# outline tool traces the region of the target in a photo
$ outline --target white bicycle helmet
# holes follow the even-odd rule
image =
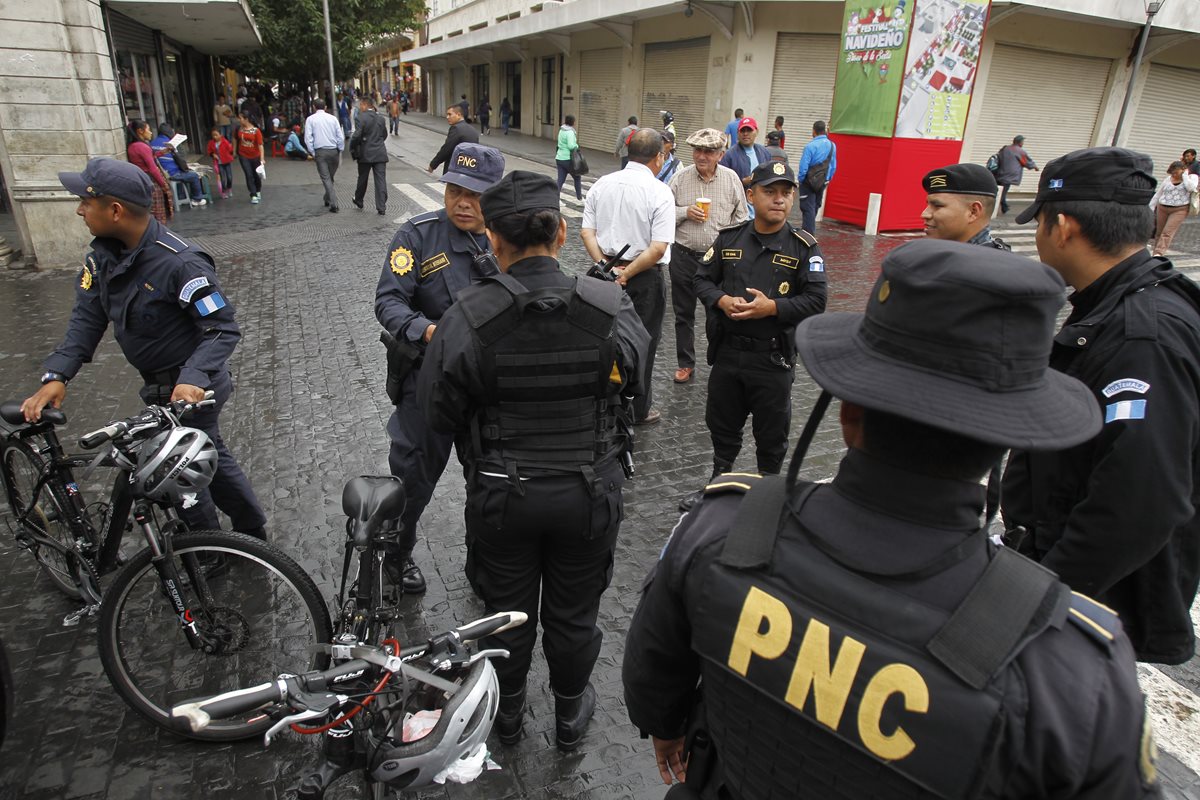
[[[434,777],[458,760],[471,754],[487,739],[498,709],[499,688],[496,673],[489,659],[482,658],[468,668],[457,691],[445,702],[437,725],[425,736],[415,741],[406,743],[402,741],[403,711],[396,713],[394,721],[387,726],[388,735],[381,738],[373,727],[368,734],[368,752],[372,754],[368,767],[373,780],[394,789],[413,789],[431,784]]]
[[[143,444],[139,452],[138,464],[132,478],[134,492],[155,501],[177,504],[183,502],[183,495],[199,492],[209,485],[217,468],[218,456],[217,451],[209,436],[201,430],[184,427],[176,427],[157,434]]]

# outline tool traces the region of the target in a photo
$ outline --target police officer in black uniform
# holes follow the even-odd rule
[[[749,798],[1135,798],[1156,796],[1153,734],[1136,678],[1131,646],[1115,613],[1064,586],[1051,572],[987,539],[982,478],[1007,447],[1056,448],[1087,440],[1100,428],[1100,416],[1086,386],[1045,366],[1056,313],[1063,303],[1064,282],[1044,265],[1006,252],[923,239],[894,249],[886,258],[864,314],[823,315],[803,321],[795,332],[799,355],[815,380],[840,402],[841,433],[850,448],[831,484],[732,474],[711,483],[699,505],[677,525],[646,585],[627,638],[623,674],[630,718],[653,741],[663,781],[687,780],[671,797]]]
[[[589,679],[603,639],[596,623],[600,599],[611,578],[615,545],[623,512],[622,493],[631,427],[631,399],[643,390],[638,383],[650,338],[628,296],[613,282],[562,274],[556,257],[567,236],[555,181],[545,176],[516,170],[483,194],[480,202],[493,250],[502,272],[465,291],[442,318],[420,373],[418,396],[430,426],[447,434],[458,433],[468,442],[467,577],[490,611],[521,610],[529,615],[529,623],[493,637],[489,644],[510,650],[511,657],[495,661],[502,695],[496,723],[501,741],[510,745],[520,739],[526,687],[540,611],[544,649],[555,699],[557,747],[566,752],[578,747],[597,700]]]
[[[822,312],[826,303],[826,271],[824,259],[815,237],[786,221],[793,205],[797,183],[794,172],[780,161],[758,165],[751,175],[748,193],[756,218],[722,231],[702,260],[694,278],[695,292],[708,310],[708,362],[711,366],[705,419],[714,445],[713,475],[729,471],[740,450],[745,419],[752,413],[758,470],[765,473],[779,473],[786,452],[795,357],[791,335],[797,322]]]
[[[218,424],[219,411],[233,392],[227,362],[241,336],[232,305],[219,284],[211,257],[162,226],[149,214],[152,186],[145,172],[126,162],[103,158],[90,160],[82,173],[59,173],[59,179],[68,190],[82,199],[77,210],[95,237],[82,269],[66,337],[44,363],[43,387],[21,405],[27,420],[37,421],[44,406],[61,407],[67,384],[93,355],[110,322],[123,353],[145,382],[139,394],[145,403],[162,404],[176,400],[199,403],[208,389],[215,393],[215,406],[194,411],[185,423],[206,432],[218,449],[218,466],[210,487],[200,495],[198,504],[181,512],[192,529],[219,529],[214,503],[230,517],[233,529],[265,539],[265,516],[249,482],[223,441]]]
[[[1093,595],[1118,612],[1139,660],[1171,664],[1187,663],[1196,650],[1191,614],[1200,572],[1200,290],[1164,258],[1151,256],[1144,244],[1154,231],[1154,215],[1147,205],[1156,185],[1150,157],[1118,147],[1076,151],[1051,162],[1042,171],[1035,203],[1016,217],[1019,224],[1036,219],[1038,255],[1073,287],[1072,310],[1055,339],[1049,365],[1086,383],[1105,423],[1098,436],[1076,446],[1051,452],[1014,452],[1005,475],[1003,506],[1009,542],[1057,573],[1076,590]]]
[[[926,235],[931,238],[988,246],[1004,250],[1011,250],[1010,246],[991,235],[990,220],[994,212],[997,189],[995,177],[986,167],[972,162],[947,166],[930,171],[921,181],[926,194],[927,205],[921,216],[924,222]]]
[[[449,459],[453,438],[430,429],[416,400],[416,377],[424,352],[440,320],[462,290],[496,269],[486,256],[489,252],[479,205],[479,195],[502,177],[504,157],[494,148],[466,143],[455,146],[449,165],[439,180],[446,184],[444,209],[417,215],[402,225],[392,240],[376,293],[375,314],[384,329],[384,340],[388,348],[388,395],[396,407],[386,426],[390,440],[389,465],[392,474],[402,479],[408,497],[402,518],[404,538],[399,553],[387,555],[386,565],[407,593],[425,592],[426,581],[412,557],[417,524]]]

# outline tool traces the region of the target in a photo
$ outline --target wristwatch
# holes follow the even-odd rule
[[[41,378],[41,383],[44,385],[52,381],[58,381],[66,384],[68,379],[63,374],[53,371],[46,371]]]

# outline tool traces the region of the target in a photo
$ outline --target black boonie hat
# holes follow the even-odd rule
[[[976,195],[992,197],[996,195],[998,185],[992,173],[984,166],[972,163],[951,165],[930,171],[922,180],[922,186],[927,194],[946,193]]]
[[[799,355],[815,381],[836,397],[991,444],[1031,450],[1062,449],[1085,441],[1100,432],[1100,409],[1091,391],[1080,381],[1048,367],[1058,309],[1066,302],[1063,280],[1043,263],[1008,252],[950,241],[925,239],[898,246],[887,255],[864,313],[826,313],[805,319],[797,328],[795,337]]]
[[[752,173],[750,187],[765,185],[782,181],[788,182],[794,186],[798,185],[794,171],[781,161],[770,161],[758,165]]]
[[[73,194],[82,198],[109,196],[130,204],[145,208],[151,207],[153,186],[150,177],[138,167],[128,162],[107,158],[96,158],[89,161],[83,171],[78,173],[60,172],[58,177],[63,186]]]
[[[1016,223],[1023,224],[1035,218],[1043,203],[1049,200],[1096,200],[1114,202],[1124,205],[1147,205],[1154,195],[1157,182],[1153,175],[1153,161],[1149,156],[1129,149],[1110,147],[1098,147],[1077,150],[1049,162],[1041,172],[1036,200],[1016,217]],[[1136,174],[1148,179],[1150,188],[1135,188],[1125,185],[1127,180]]]
[[[460,143],[454,148],[447,171],[439,177],[439,181],[457,185],[474,192],[482,193],[496,183],[503,174],[505,163],[503,155],[495,148],[472,143]]]
[[[516,170],[506,175],[493,186],[485,191],[480,198],[480,206],[485,221],[489,221],[512,214],[546,209],[560,211],[560,202],[559,191],[553,178],[543,175],[527,171]]]

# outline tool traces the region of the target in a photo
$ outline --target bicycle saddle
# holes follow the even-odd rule
[[[23,425],[27,424],[21,409],[21,402],[12,400],[0,403],[0,418],[12,425]],[[67,421],[64,411],[51,407],[45,407],[41,413],[41,422],[48,423],[53,426],[65,425]]]
[[[365,546],[367,539],[389,522],[398,521],[406,506],[406,497],[402,481],[394,476],[359,476],[349,481],[344,488],[342,500],[343,512],[350,518],[356,546]]]

